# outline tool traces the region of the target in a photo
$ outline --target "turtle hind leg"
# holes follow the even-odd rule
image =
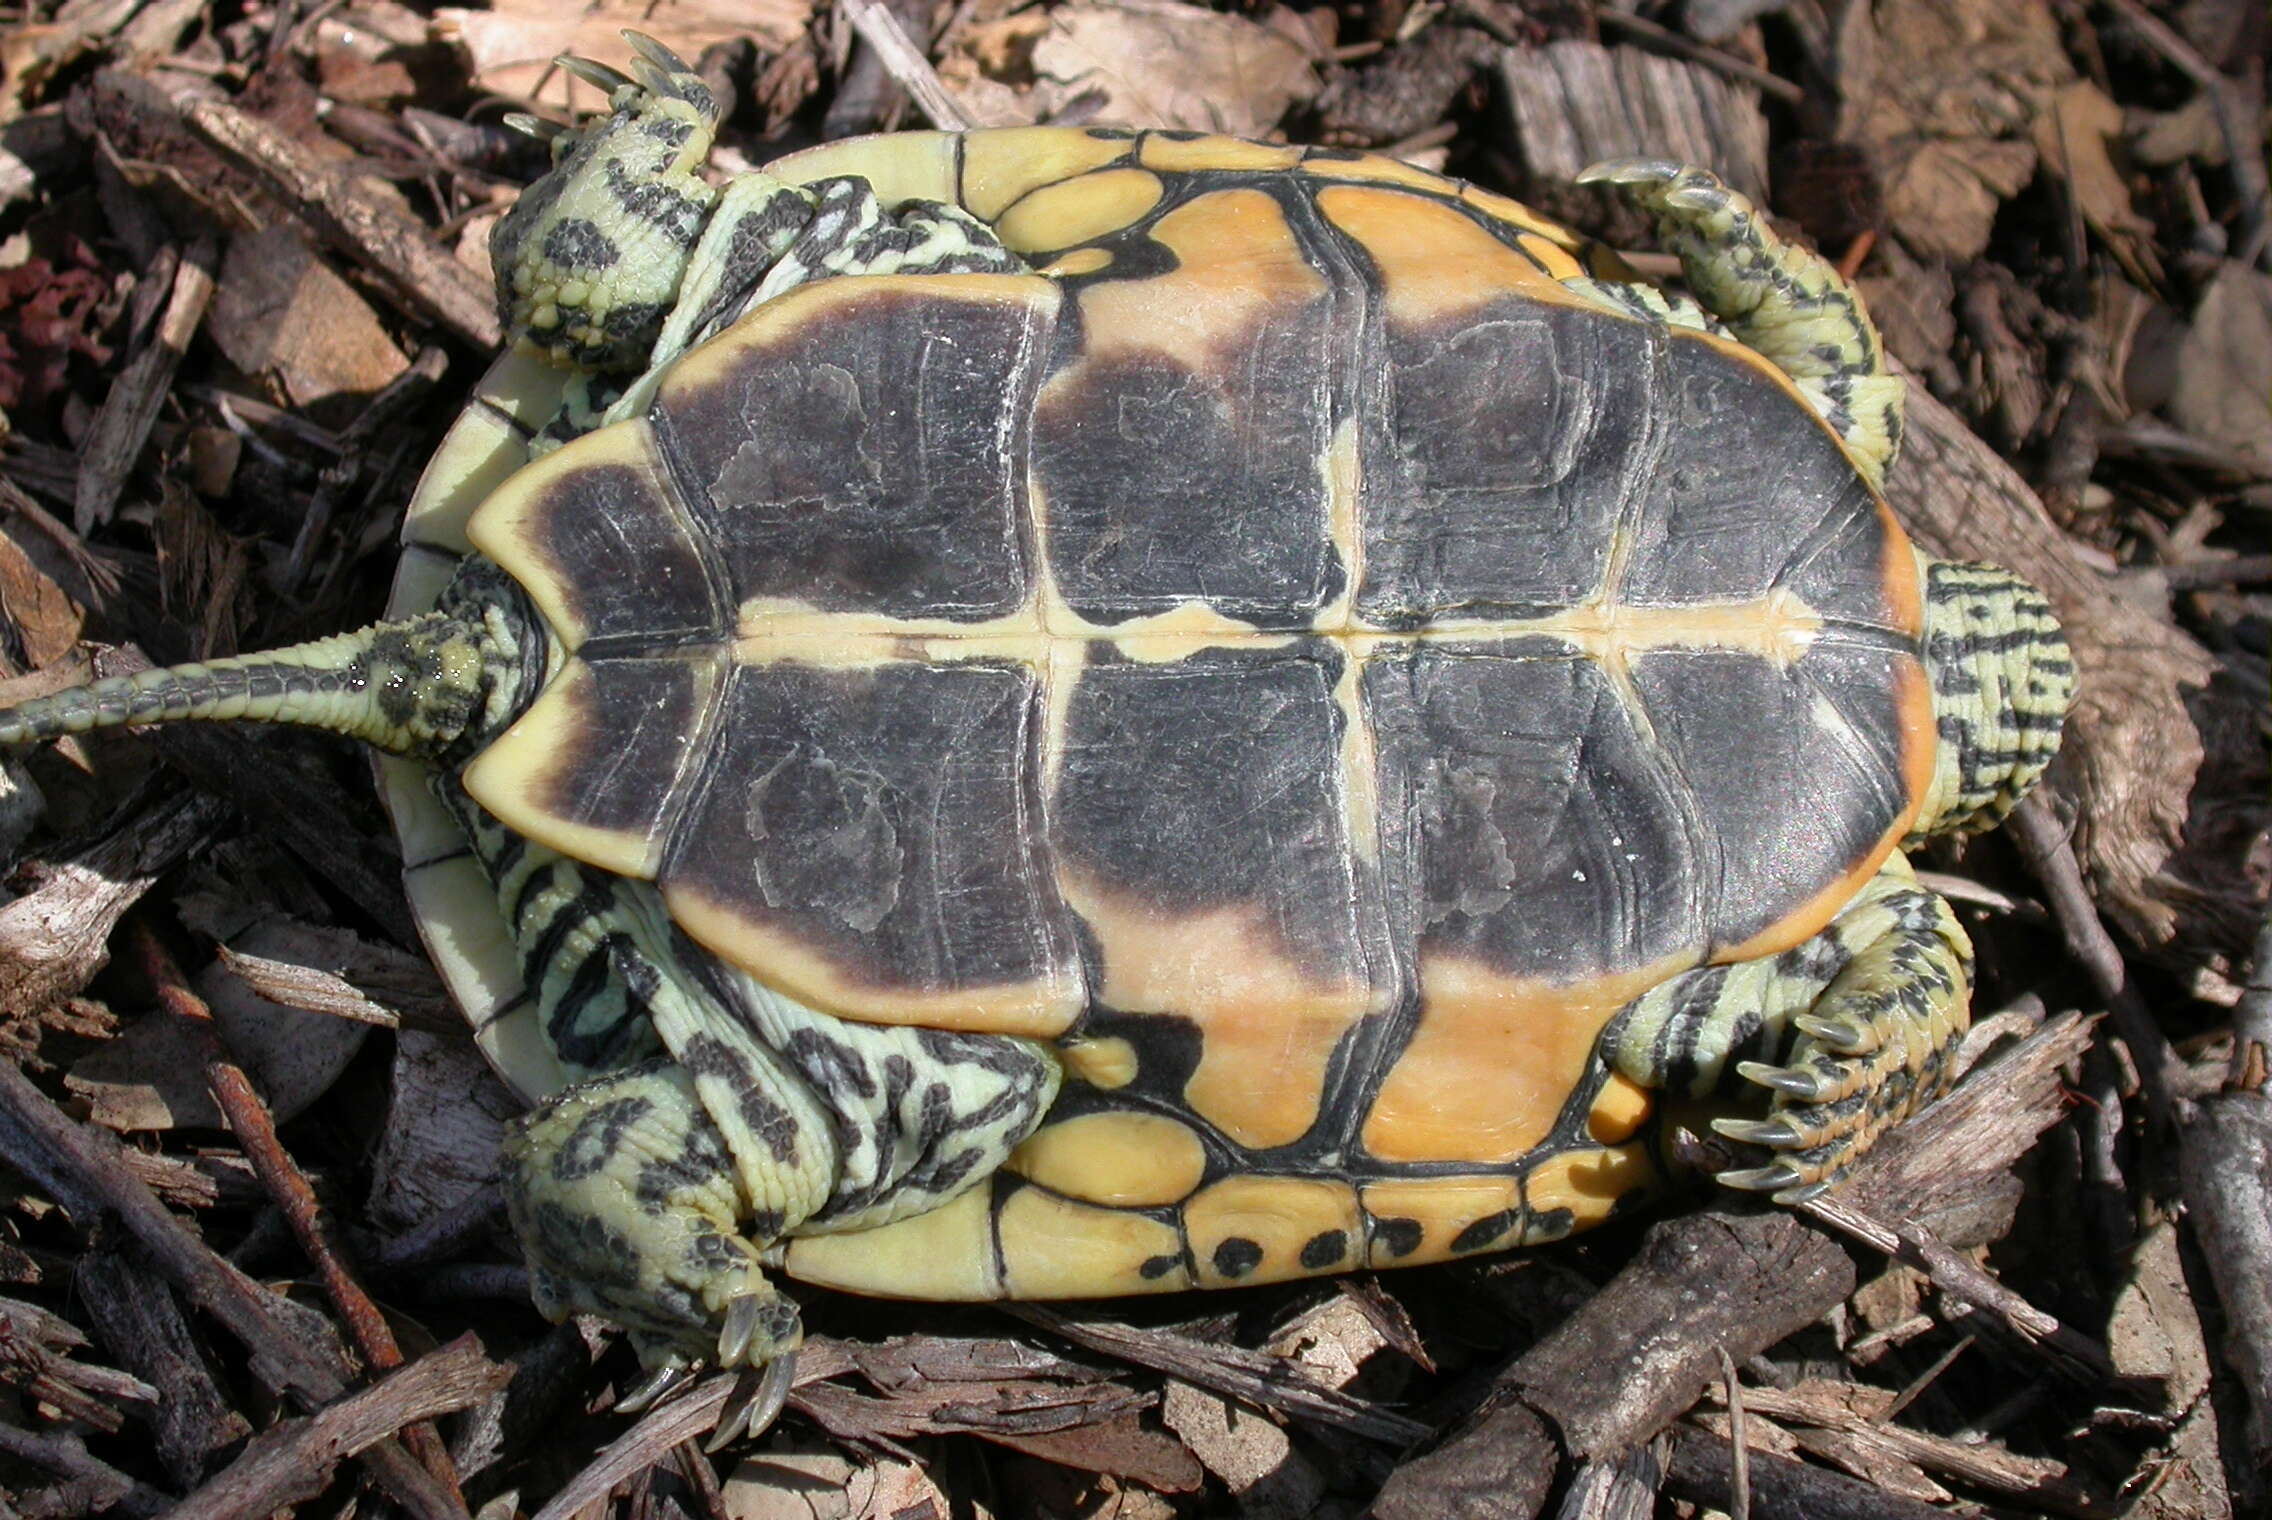
[[[1744,344],[1775,363],[1839,435],[1873,485],[1881,485],[1899,445],[1902,423],[1902,380],[1887,370],[1879,335],[1851,286],[1828,261],[1775,235],[1752,204],[1707,171],[1660,160],[1620,159],[1594,165],[1579,175],[1580,182],[1611,184],[1636,205],[1655,214],[1667,245],[1682,261],[1687,282],[1704,309],[1726,324]]]
[[[1688,972],[1635,1001],[1612,1032],[1608,1055],[1614,1067],[1642,1084],[1698,1096],[1765,1090],[1771,1099],[1766,1119],[1715,1119],[1720,1134],[1773,1152],[1766,1165],[1720,1173],[1723,1185],[1772,1193],[1778,1202],[1797,1203],[1828,1188],[1886,1132],[1946,1089],[1950,1052],[1968,1024],[1970,945],[1945,900],[1919,887],[1904,861],[1895,856],[1835,922],[1810,940],[1780,955]]]
[[[529,1262],[532,1293],[541,1311],[556,1321],[578,1312],[597,1313],[623,1326],[645,1366],[665,1369],[706,1361],[726,1366],[764,1364],[794,1352],[803,1335],[796,1307],[767,1280],[743,1225],[748,1209],[728,1144],[684,1068],[665,1059],[607,1075],[565,1090],[510,1127],[504,1148],[507,1208]]]

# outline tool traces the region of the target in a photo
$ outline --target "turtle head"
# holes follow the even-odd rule
[[[1925,590],[1925,657],[1932,676],[1938,743],[1935,776],[1912,837],[1983,830],[2001,822],[2034,785],[2055,754],[2075,689],[2075,664],[2046,598],[2029,583],[1999,566],[1920,559]]]
[[[534,694],[543,677],[550,642],[519,590],[489,562],[478,557],[468,560],[432,612],[280,650],[113,677],[0,711],[0,746],[18,746],[101,727],[180,721],[265,722],[326,729],[360,739],[388,753],[438,760],[483,742],[508,725]]]
[[[491,255],[506,332],[565,365],[596,372],[636,374],[643,369],[718,194],[699,177],[720,112],[712,92],[682,60],[650,38],[626,31],[635,53],[629,75],[588,60],[561,58],[559,65],[609,95],[609,113],[576,131],[518,116],[512,124],[550,139],[555,166],[526,190],[492,233]]]

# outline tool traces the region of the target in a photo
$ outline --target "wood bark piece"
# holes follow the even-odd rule
[[[1708,68],[1626,47],[1613,48],[1571,39],[1536,49],[1505,49],[1498,65],[1524,166],[1547,187],[1565,186],[1585,167],[1605,159],[1636,154],[1707,166],[1733,188],[1764,204],[1768,188],[1767,129],[1752,88],[1733,84]]]
[[[867,56],[916,103],[932,126],[944,130],[965,130],[974,124],[969,115],[940,80],[921,45],[909,36],[899,17],[881,0],[839,0],[838,10],[858,32],[871,51]],[[840,100],[849,95],[865,60],[856,60]]]
[[[500,346],[502,332],[492,293],[408,213],[341,168],[318,159],[268,123],[215,99],[194,99],[181,103],[183,119],[228,160],[249,170],[315,226],[325,238],[374,273],[412,316],[439,324],[477,349],[488,351]]]
[[[128,1416],[120,1403],[153,1404],[159,1395],[154,1387],[126,1372],[77,1360],[66,1353],[85,1344],[87,1338],[71,1325],[32,1306],[0,1298],[0,1380],[19,1387],[28,1398],[53,1406],[64,1419],[91,1426],[108,1434],[117,1434]]]
[[[1748,1455],[1751,1520],[1948,1520],[1949,1511],[1916,1500],[1889,1494],[1874,1485],[1804,1462],[1754,1449]],[[1684,1428],[1676,1433],[1666,1484],[1669,1494],[1714,1509],[1726,1509],[1732,1502],[1732,1452],[1727,1440],[1697,1430]]]
[[[1652,1227],[1637,1258],[1564,1324],[1503,1371],[1484,1407],[1433,1451],[1398,1470],[1375,1503],[1378,1520],[1440,1520],[1449,1495],[1466,1495],[1451,1514],[1524,1520],[1535,1511],[1502,1498],[1515,1459],[1547,1460],[1547,1484],[1556,1452],[1578,1461],[1616,1458],[1670,1424],[1718,1375],[1722,1351],[1739,1362],[1814,1322],[1854,1291],[1853,1260],[1831,1238],[1792,1213],[1722,1205]],[[2088,1026],[2071,1016],[2041,1030],[1873,1150],[1842,1185],[1857,1204],[1898,1217],[1926,1213],[1936,1200],[1958,1200],[2004,1172],[2061,1113],[2060,1068],[2088,1045]]]
[[[337,1463],[368,1449],[396,1431],[471,1405],[506,1385],[511,1368],[489,1361],[471,1333],[385,1376],[373,1386],[329,1406],[310,1417],[287,1420],[259,1434],[233,1464],[171,1510],[171,1520],[221,1520],[270,1513],[319,1495],[330,1482]]]
[[[393,1028],[402,1025],[438,1032],[459,1033],[465,1028],[428,960],[340,929],[276,918],[257,925],[233,943],[216,946],[220,964],[251,991],[270,1002],[333,1018]]]
[[[2137,945],[2183,962],[2211,951],[2186,940],[2179,905],[2231,886],[2203,878],[2213,864],[2185,858],[2187,807],[2204,754],[2200,733],[2186,706],[2188,690],[2207,686],[2215,670],[2208,653],[2173,624],[2126,599],[2105,579],[2084,565],[2023,480],[1940,403],[1913,382],[1908,389],[1906,438],[1886,492],[1903,525],[1930,552],[1945,557],[1994,561],[2027,577],[2051,599],[2074,649],[2080,685],[2052,781],[2080,805],[2073,844],[2101,906]]]
[[[137,922],[128,933],[136,962],[169,1020],[188,1026],[196,1038],[205,1078],[231,1132],[290,1227],[367,1367],[387,1372],[399,1367],[403,1359],[390,1327],[357,1280],[308,1179],[280,1141],[273,1117],[243,1068],[225,1048],[211,1008],[190,989],[177,964],[147,924]],[[405,1444],[461,1506],[456,1474],[437,1431],[421,1419],[401,1427]]]
[[[178,366],[205,316],[213,294],[220,245],[213,237],[201,237],[178,256],[169,301],[146,346],[130,361],[113,383],[82,453],[75,493],[73,526],[81,535],[109,519],[167,395]]]
[[[0,1061],[0,1158],[8,1161],[88,1229],[104,1213],[112,1214],[140,1242],[157,1269],[240,1340],[249,1352],[248,1367],[263,1384],[314,1409],[343,1395],[349,1386],[348,1369],[323,1320],[268,1292],[198,1239],[131,1175],[117,1140],[66,1117],[12,1062]],[[390,1437],[358,1453],[380,1482],[419,1520],[466,1520],[464,1508]]]
[[[2004,1287],[1983,1269],[1930,1234],[1881,1219],[1834,1194],[1800,1205],[1807,1215],[1881,1252],[1927,1271],[1944,1293],[1987,1313],[2015,1339],[2047,1356],[2058,1370],[2085,1383],[2112,1379],[2115,1370],[2103,1347]]]
[[[1427,1426],[1314,1381],[1305,1371],[1289,1361],[1235,1346],[1208,1344],[1175,1334],[1075,1316],[1051,1306],[1034,1303],[1007,1303],[1003,1310],[1087,1348],[1184,1379],[1195,1385],[1260,1407],[1273,1409],[1331,1428],[1390,1442],[1408,1443],[1426,1434]]]
[[[1741,1394],[1748,1411],[1768,1418],[1837,1432],[1847,1437],[1873,1466],[1889,1462],[1908,1464],[1973,1487],[1987,1489],[2060,1514],[2090,1516],[2109,1513],[2103,1500],[2076,1481],[2066,1463],[2044,1458],[2025,1457],[1989,1443],[1965,1443],[1893,1423],[1885,1416],[1894,1396],[1883,1390],[1849,1385],[1836,1389],[1810,1382],[1796,1388],[1746,1387]]]
[[[38,888],[0,908],[0,1007],[8,1018],[26,1017],[84,986],[108,960],[107,939],[118,921],[164,871],[211,839],[225,812],[220,803],[197,795],[178,795],[159,802],[130,806],[117,829],[70,859],[55,864]]]
[[[2248,1413],[2245,1428],[2249,1459],[2259,1471],[2272,1465],[2272,1093],[2234,1090],[2206,1099],[2185,1131],[2181,1151],[2181,1173],[2188,1220],[2207,1263],[2225,1325],[2224,1358],[2247,1396]]]
[[[324,777],[312,777],[293,751],[302,744],[347,743],[308,735],[230,731],[193,723],[156,729],[151,736],[166,760],[202,790],[235,804],[246,822],[269,833],[405,948],[421,945],[400,887],[398,846],[390,832],[368,832],[345,807],[339,790]],[[106,663],[103,674],[116,673]]]
[[[74,1433],[40,1435],[0,1421],[0,1454],[66,1480],[77,1488],[75,1508],[84,1513],[100,1512],[128,1516],[131,1520],[168,1514],[173,1502],[169,1496],[122,1473],[91,1455]]]
[[[656,1463],[682,1443],[700,1438],[714,1427],[741,1379],[735,1373],[714,1373],[645,1412],[630,1429],[600,1452],[585,1468],[553,1495],[531,1520],[570,1520],[605,1498],[616,1485]],[[811,1364],[810,1343],[800,1355],[800,1381],[818,1374]]]
[[[150,1415],[158,1458],[177,1485],[187,1489],[202,1479],[214,1455],[251,1434],[250,1422],[228,1403],[198,1347],[172,1288],[118,1248],[99,1248],[79,1257],[72,1284],[114,1357],[160,1391]]]

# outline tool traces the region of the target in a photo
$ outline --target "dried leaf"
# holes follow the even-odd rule
[[[1888,220],[1917,253],[1963,263],[1980,255],[1986,248],[2001,201],[2019,191],[2033,175],[2037,161],[2036,149],[2027,141],[1976,139],[1924,142],[1887,178],[1885,193]]]
[[[293,403],[305,407],[336,395],[362,395],[378,391],[402,373],[408,362],[356,290],[316,258],[295,224],[283,224],[232,239],[207,320],[207,330],[235,366],[251,374],[273,374]]]
[[[1881,162],[1888,222],[1918,253],[1962,262],[1982,252],[1999,202],[2025,185],[2035,169],[2036,153],[2028,134],[2073,73],[2049,7],[2038,3],[1982,5],[1972,0],[1879,0],[1845,8],[1837,45],[1838,82],[1843,99],[1837,137],[1868,146]]]
[[[2272,277],[2228,260],[2204,294],[2178,350],[2175,390],[2168,407],[2179,425],[2251,462],[2261,474],[2272,476]]]
[[[0,642],[0,673],[14,674],[43,667],[66,656],[75,646],[85,622],[85,609],[63,587],[47,565],[61,555],[50,537],[26,531],[17,521],[0,522],[0,615],[5,617],[4,642]]]
[[[289,1008],[260,997],[224,966],[214,965],[197,975],[194,988],[213,1010],[226,1056],[244,1068],[279,1122],[290,1121],[328,1091],[360,1049],[369,1025]],[[65,1083],[90,1101],[96,1121],[121,1132],[221,1127],[223,1120],[206,1087],[206,1050],[196,1032],[175,1018],[153,1014],[131,1023],[122,1034],[73,1066]],[[255,955],[273,942],[258,926],[239,939]]]
[[[463,48],[470,60],[476,89],[586,114],[605,107],[599,91],[555,66],[551,60],[564,54],[626,68],[633,54],[621,34],[626,28],[644,32],[691,62],[711,44],[749,37],[769,51],[783,49],[802,36],[813,14],[812,0],[696,0],[659,7],[646,0],[600,0],[593,4],[563,7],[552,0],[502,0],[487,10],[445,8],[435,11],[434,36]]]
[[[1242,1513],[1264,1520],[1303,1520],[1314,1514],[1324,1493],[1324,1480],[1311,1463],[1293,1449],[1285,1431],[1263,1414],[1178,1380],[1170,1380],[1162,1400],[1161,1420],[1185,1442],[1202,1464],[1239,1496]]]
[[[1089,94],[1102,95],[1094,118],[1101,123],[1259,136],[1272,132],[1292,107],[1314,96],[1319,85],[1305,52],[1285,35],[1240,18],[1165,0],[1123,0],[1116,4],[1074,4],[1051,13],[1049,30],[1032,47],[1036,103],[1044,117]]]
[[[2160,274],[2151,250],[2153,223],[2133,208],[2128,184],[2110,156],[2109,141],[2124,130],[2123,109],[2088,80],[2074,82],[2058,92],[2049,110],[2037,119],[2033,138],[2047,168],[2064,176],[2083,216],[2092,229],[2115,246],[2126,264],[2143,267],[2154,279]]]

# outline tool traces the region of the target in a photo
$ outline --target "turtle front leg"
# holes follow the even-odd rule
[[[1620,159],[1593,165],[1578,176],[1580,182],[1610,184],[1637,206],[1655,214],[1667,246],[1681,259],[1688,284],[1700,305],[1748,346],[1779,366],[1842,439],[1872,484],[1880,487],[1899,445],[1902,426],[1903,382],[1887,370],[1879,335],[1851,286],[1829,262],[1810,250],[1785,242],[1772,231],[1752,203],[1705,170],[1660,160]]]
[[[1969,1024],[1970,943],[1945,900],[1919,886],[1905,860],[1895,855],[1838,919],[1816,937],[1779,955],[1733,965],[1706,967],[1672,979],[1632,1004],[1610,1034],[1609,1059],[1616,1069],[1644,1085],[1700,1097],[1752,1087],[1773,1094],[1766,1120],[1719,1118],[1713,1127],[1726,1136],[1775,1152],[1766,1166],[1720,1173],[1719,1181],[1739,1189],[1772,1192],[1779,1203],[1799,1202],[1828,1188],[1886,1132],[1946,1089],[1950,1051]]]

